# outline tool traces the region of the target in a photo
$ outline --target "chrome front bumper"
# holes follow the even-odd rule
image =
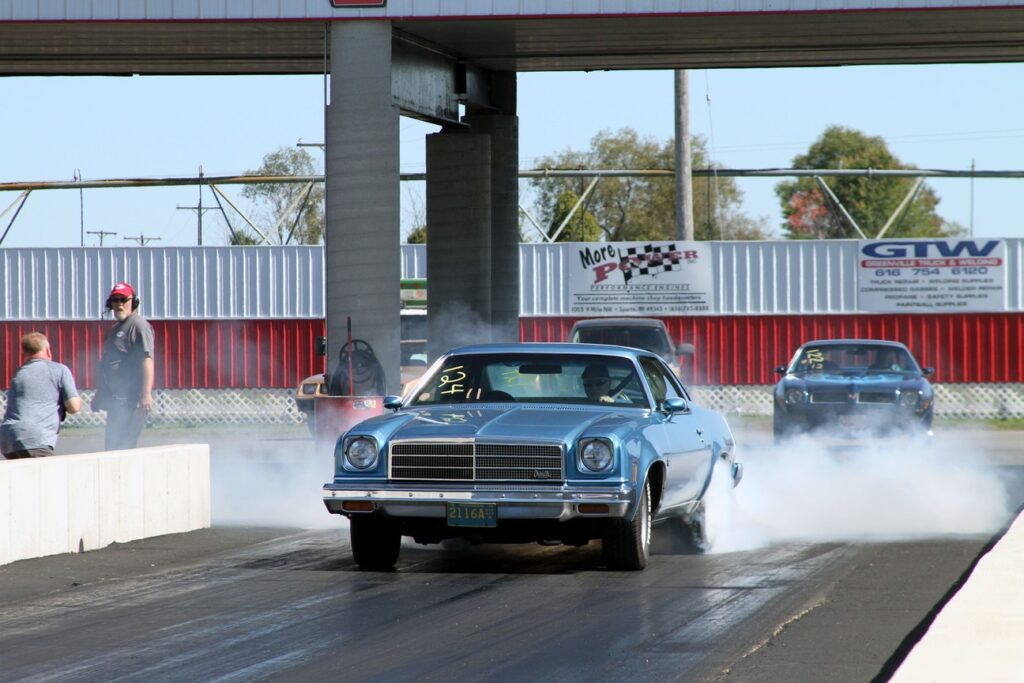
[[[365,514],[370,511],[355,511],[343,510],[343,504],[348,501],[373,502],[373,512],[381,511],[393,517],[446,518],[446,503],[453,502],[492,503],[497,505],[498,519],[539,519],[563,521],[584,517],[626,517],[634,499],[635,489],[630,483],[617,486],[552,488],[474,485],[470,487],[450,488],[424,486],[404,487],[400,490],[382,488],[379,482],[361,486],[347,482],[343,484],[330,483],[323,486],[323,499],[329,512],[341,514]],[[599,511],[580,511],[580,505],[606,506]]]

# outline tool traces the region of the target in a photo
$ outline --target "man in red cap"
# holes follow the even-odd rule
[[[99,372],[99,384],[91,405],[94,410],[107,411],[105,450],[134,449],[153,404],[152,391],[154,379],[154,356],[155,346],[152,326],[138,313],[139,299],[130,283],[120,282],[114,286],[106,302],[106,307],[112,311],[116,319],[104,342]]]

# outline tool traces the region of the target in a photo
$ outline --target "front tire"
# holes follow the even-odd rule
[[[714,513],[713,505],[709,515],[709,508],[706,498],[700,501],[698,505],[688,517],[687,522],[694,547],[701,552],[706,553],[711,549],[715,539],[715,520],[710,517]]]
[[[384,571],[393,568],[400,554],[401,534],[396,523],[388,518],[376,515],[355,515],[350,518],[350,537],[353,559],[360,568],[369,570]]]
[[[784,417],[780,416],[777,410],[773,415],[773,440],[775,444],[778,444],[791,436],[792,428]]]
[[[605,561],[609,569],[632,571],[644,569],[647,565],[651,546],[651,521],[652,513],[650,504],[649,483],[645,482],[633,519],[610,519],[603,540],[603,550]]]

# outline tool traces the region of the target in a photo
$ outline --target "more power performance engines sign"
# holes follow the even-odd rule
[[[565,245],[569,252],[567,260],[570,310],[572,315],[661,315],[706,314],[711,310],[713,281],[711,251],[708,245],[695,242],[668,241],[656,242],[573,243]]]
[[[1002,311],[1007,309],[1006,245],[1003,240],[943,240],[916,239],[859,241],[858,276],[858,308],[863,311],[882,312],[939,312]]]

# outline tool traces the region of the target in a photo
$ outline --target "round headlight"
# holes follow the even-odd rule
[[[785,391],[785,402],[790,405],[796,405],[804,402],[806,394],[803,389],[792,388]]]
[[[605,470],[609,468],[612,462],[612,449],[609,443],[602,440],[593,439],[583,443],[580,457],[581,461],[586,468],[591,471],[597,472]]]
[[[345,457],[348,463],[353,467],[360,470],[369,468],[375,464],[378,452],[377,445],[373,439],[366,437],[357,437],[348,442],[345,452]]]
[[[915,407],[919,402],[921,397],[919,391],[905,391],[900,394],[900,401],[903,406],[910,407]]]

